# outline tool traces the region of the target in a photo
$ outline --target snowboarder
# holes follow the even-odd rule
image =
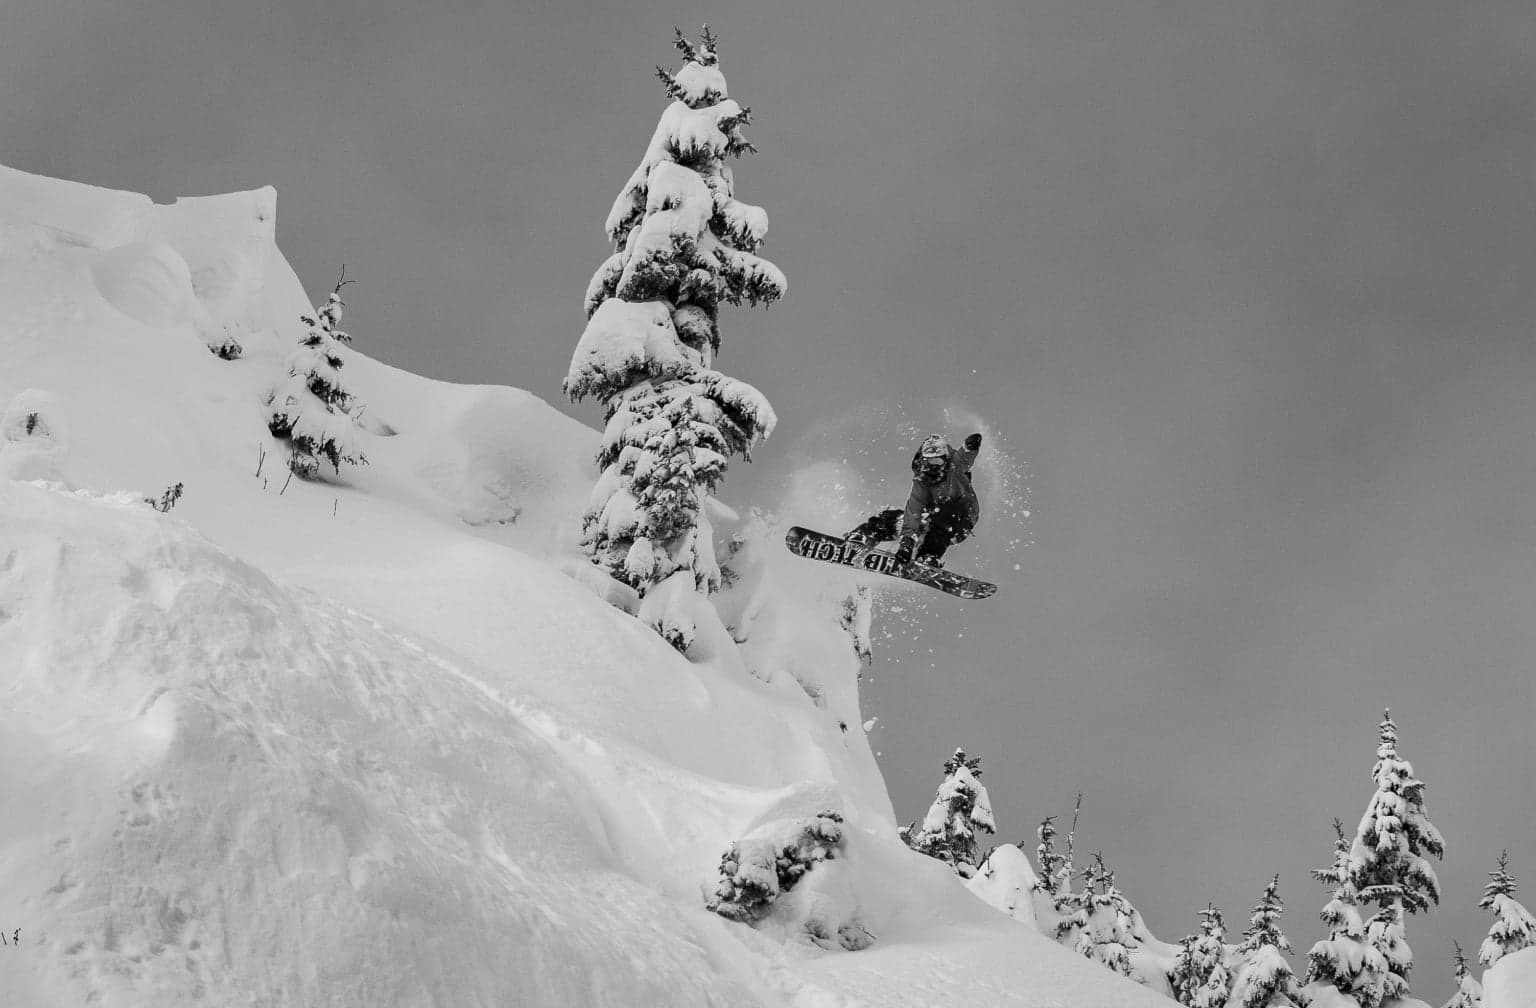
[[[912,460],[913,484],[905,509],[888,509],[872,516],[847,534],[844,539],[859,545],[871,545],[890,540],[897,541],[896,557],[903,565],[915,559],[920,565],[941,566],[943,554],[951,546],[966,539],[972,532],[980,513],[979,502],[971,481],[971,472],[982,442],[981,433],[974,433],[965,439],[963,450],[956,450],[942,435],[932,435],[924,439]]]

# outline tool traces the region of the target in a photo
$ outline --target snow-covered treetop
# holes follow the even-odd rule
[[[1481,909],[1492,909],[1493,901],[1499,896],[1511,896],[1518,888],[1518,879],[1508,872],[1508,855],[1506,850],[1500,853],[1495,870],[1488,873],[1490,881],[1484,885],[1483,895],[1478,904]]]
[[[989,833],[995,832],[995,825],[987,789],[979,782],[981,757],[967,757],[963,749],[957,748],[944,764],[945,779],[937,791],[935,801],[924,820],[924,829],[930,832],[941,832],[947,828],[952,833],[969,837],[974,835],[973,828]]]
[[[1225,929],[1222,911],[1208,903],[1208,907],[1200,911],[1202,936],[1214,937],[1219,940],[1225,938]]]
[[[1481,1008],[1483,993],[1482,986],[1471,974],[1466,957],[1458,941],[1454,946],[1454,955],[1456,991],[1442,1008]]]
[[[756,254],[767,234],[768,218],[763,208],[737,201],[728,160],[755,150],[742,133],[751,111],[726,96],[726,83],[718,65],[718,41],[707,28],[697,46],[678,33],[677,44],[688,62],[675,73],[657,68],[674,100],[663,110],[643,157],[613,204],[604,228],[616,251],[594,272],[584,297],[589,323],[574,356],[563,388],[573,398],[606,398],[638,381],[674,376],[689,367],[710,368],[720,343],[719,303],[765,305],[782,298],[788,283],[778,266]],[[665,318],[653,319],[651,305],[665,309]],[[615,300],[633,307],[610,308]]]
[[[1039,887],[1042,892],[1053,894],[1059,891],[1060,881],[1058,874],[1068,858],[1055,852],[1056,830],[1054,824],[1054,816],[1047,816],[1041,822],[1037,830],[1037,860],[1040,868],[1039,877]]]
[[[316,345],[322,338],[329,338],[345,344],[351,344],[352,336],[338,328],[345,304],[340,295],[340,291],[345,285],[356,282],[345,278],[345,266],[342,267],[342,275],[328,297],[327,302],[316,311],[316,316],[301,315],[299,319],[310,328],[310,333],[303,342],[307,345]]]
[[[1378,759],[1382,760],[1398,758],[1396,747],[1398,740],[1397,728],[1390,714],[1390,708],[1385,708],[1383,720],[1379,726],[1380,742],[1377,753]]]
[[[699,45],[691,44],[680,30],[675,29],[675,43],[686,59],[683,68],[674,72],[658,66],[656,71],[673,102],[662,114],[644,158],[617,199],[605,227],[611,241],[621,248],[647,203],[646,194],[654,167],[669,161],[695,171],[714,196],[716,212],[722,216],[723,231],[745,242],[738,246],[752,252],[766,233],[766,215],[759,208],[735,202],[733,180],[723,160],[757,151],[741,130],[751,122],[751,110],[728,97],[728,84],[718,65],[718,40],[705,25]]]
[[[1377,788],[1360,823],[1349,856],[1350,879],[1361,897],[1384,906],[1399,900],[1409,914],[1427,909],[1431,903],[1439,903],[1439,880],[1424,855],[1444,856],[1444,841],[1424,809],[1424,783],[1414,776],[1411,764],[1400,757],[1397,750],[1398,732],[1388,709],[1380,725],[1380,742],[1372,775]]]
[[[1290,951],[1291,945],[1279,927],[1279,919],[1284,909],[1284,904],[1278,894],[1279,875],[1276,874],[1253,909],[1249,926],[1244,932],[1244,940],[1239,947],[1241,951],[1248,952],[1266,946],[1271,946],[1286,952]]]
[[[1479,950],[1479,962],[1486,967],[1490,967],[1506,955],[1536,945],[1536,920],[1521,903],[1512,897],[1519,883],[1507,870],[1507,851],[1500,854],[1496,869],[1489,873],[1490,882],[1486,884],[1478,906],[1494,913],[1495,919]]]
[[[962,748],[957,748],[951,757],[946,760],[943,768],[946,776],[954,776],[962,767],[970,771],[971,775],[978,779],[982,774],[980,767],[981,757],[968,758]]]
[[[683,69],[674,72],[657,65],[656,70],[670,96],[694,109],[715,104],[728,97],[726,80],[718,68],[718,39],[705,24],[701,32],[701,41],[698,46],[693,45],[679,29],[674,26],[675,38],[674,43],[685,59]]]

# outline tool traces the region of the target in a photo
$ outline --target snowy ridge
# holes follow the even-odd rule
[[[369,463],[329,483],[288,482],[262,399],[280,379],[314,306],[272,242],[271,190],[156,207],[144,198],[7,172],[0,174],[0,801],[0,927],[23,932],[0,980],[6,1006],[105,1005],[688,1005],[1155,1004],[1151,994],[1053,945],[977,901],[944,866],[906,851],[859,723],[856,656],[839,608],[853,587],[773,549],[770,520],[745,522],[737,588],[720,601],[735,638],[702,639],[687,660],[603,596],[610,588],[574,550],[598,435],[518,389],[434,383],[368,359],[368,333],[357,331],[344,368]],[[828,809],[845,819],[844,852],[811,872],[756,930],[704,910],[722,853],[750,832]],[[816,928],[864,927],[875,944],[854,953],[813,940]],[[240,331],[245,356],[224,362],[205,349],[225,329]],[[141,502],[180,481],[186,494],[167,515]]]

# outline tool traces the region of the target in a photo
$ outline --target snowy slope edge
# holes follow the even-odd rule
[[[784,555],[762,560],[737,601],[749,638],[692,664],[564,574],[596,435],[523,391],[432,383],[351,353],[347,372],[370,409],[370,465],[330,484],[280,486],[258,473],[265,437],[261,401],[311,305],[271,238],[271,190],[185,202],[176,228],[152,233],[137,224],[161,212],[142,197],[0,173],[0,406],[9,405],[0,448],[0,479],[1,805],[21,810],[0,834],[0,888],[34,941],[7,1004],[83,1003],[94,991],[109,1003],[568,1004],[917,1003],[935,976],[966,964],[947,992],[1016,991],[997,1003],[1143,1004],[1147,995],[996,917],[941,868],[901,848],[880,774],[859,731],[855,656],[827,603],[839,586],[786,589]],[[728,924],[701,909],[721,852],[758,826],[826,808],[848,821],[847,853],[759,931]],[[805,921],[852,913],[880,939],[868,952],[826,952],[802,938]],[[239,325],[247,355],[229,363],[206,353],[208,335]],[[185,501],[161,516],[138,500],[185,480]]]

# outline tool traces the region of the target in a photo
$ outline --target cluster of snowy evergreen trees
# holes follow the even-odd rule
[[[678,71],[656,68],[672,101],[663,112],[642,160],[613,205],[605,226],[615,251],[594,273],[586,295],[587,324],[572,358],[563,389],[575,400],[594,396],[605,405],[606,426],[596,459],[601,473],[583,519],[583,546],[593,562],[642,596],[641,617],[681,652],[694,640],[698,600],[721,587],[710,518],[719,505],[712,497],[733,455],[748,457],[752,446],[771,432],[776,418],[766,398],[753,387],[712,368],[721,340],[718,317],[721,304],[769,304],[783,295],[787,281],[776,266],[757,255],[768,228],[764,210],[737,200],[729,160],[755,150],[741,132],[751,120],[751,111],[731,98],[719,64],[718,39],[705,27],[697,45],[677,31],[676,44],[685,61]]]
[[[1423,785],[1398,750],[1398,729],[1388,710],[1382,719],[1372,778],[1376,788],[1353,835],[1335,819],[1336,840],[1330,865],[1312,873],[1329,888],[1330,897],[1319,915],[1328,933],[1308,950],[1300,976],[1287,959],[1293,948],[1279,925],[1284,906],[1275,875],[1258,899],[1240,941],[1229,943],[1223,913],[1211,904],[1201,911],[1199,929],[1172,946],[1156,940],[1098,853],[1080,868],[1075,863],[1077,815],[1062,847],[1053,817],[1044,818],[1037,831],[1036,870],[1031,872],[1015,845],[1003,845],[979,857],[976,837],[996,829],[986,791],[979,783],[980,760],[959,750],[945,763],[945,778],[926,817],[900,831],[909,847],[947,863],[979,893],[1064,946],[1193,1008],[1388,1008],[1408,997],[1413,954],[1406,937],[1405,918],[1440,903],[1439,884],[1429,858],[1444,857],[1444,841],[1425,810]],[[1517,884],[1502,854],[1478,905],[1495,916],[1477,959],[1487,968],[1509,953],[1536,945],[1536,920],[1513,896]],[[1444,1008],[1479,1008],[1482,991],[1458,945],[1455,957],[1457,992]],[[1015,873],[1014,888],[1028,891],[1027,912],[997,902],[998,889],[977,886],[1008,869]]]
[[[777,422],[772,407],[757,389],[715,369],[721,305],[767,305],[782,297],[787,283],[778,267],[758,255],[769,225],[765,210],[737,199],[730,161],[756,150],[742,132],[751,121],[751,110],[729,97],[716,37],[706,25],[697,44],[676,31],[683,64],[677,71],[656,68],[670,102],[660,117],[643,157],[613,204],[604,229],[615,250],[592,276],[585,298],[587,321],[562,386],[571,399],[597,398],[605,409],[605,427],[596,459],[600,473],[582,520],[582,546],[594,563],[635,591],[641,618],[681,652],[693,645],[703,601],[723,586],[711,520],[730,512],[713,497],[733,456],[747,457]],[[341,378],[350,336],[339,328],[344,277],[312,318],[278,385],[267,396],[269,431],[287,446],[290,470],[304,479],[319,478],[324,463],[339,474],[341,464],[364,464],[355,399]]]

